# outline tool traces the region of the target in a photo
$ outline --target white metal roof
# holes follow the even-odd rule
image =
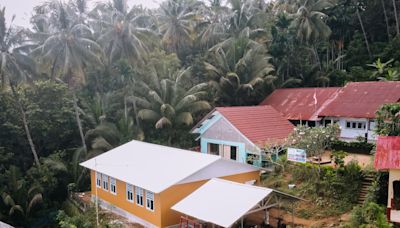
[[[0,228],[14,228],[14,227],[10,225],[0,221]]]
[[[231,226],[253,208],[262,200],[274,191],[268,188],[265,188],[214,178],[205,184],[172,207],[172,209],[192,217],[224,227],[229,227]]]
[[[120,180],[156,193],[159,193],[220,159],[219,156],[204,154],[160,145],[152,144],[134,140],[111,150],[96,157],[79,164],[85,167],[110,176]]]
[[[179,182],[181,184],[199,181],[203,180],[207,180],[218,177],[223,177],[242,173],[246,173],[260,170],[260,168],[232,160],[222,158],[202,169],[191,175]]]

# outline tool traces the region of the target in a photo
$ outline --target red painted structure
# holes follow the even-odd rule
[[[291,88],[277,89],[264,100],[259,105],[270,105],[283,114],[287,119],[292,120],[309,120],[314,121],[319,120],[318,116],[320,111],[335,98],[337,94],[341,87],[333,87],[329,88]]]
[[[218,107],[214,109],[220,113],[236,128],[245,136],[251,141],[256,144],[265,142],[269,140],[281,140],[286,139],[289,135],[294,129],[294,126],[276,110],[271,106],[238,106],[236,107]]]
[[[374,163],[375,169],[379,170],[400,169],[400,136],[379,136],[376,145],[376,151]]]
[[[319,116],[341,117],[364,118],[375,119],[375,113],[379,108],[381,106],[386,103],[393,103],[400,102],[400,82],[389,81],[385,82],[379,81],[381,82],[352,82],[345,85],[338,93],[337,97],[320,112]]]
[[[392,169],[400,169],[400,136],[379,136],[376,143],[376,150],[374,164],[375,169],[380,170],[386,170],[390,171]],[[390,207],[386,208],[386,214],[388,221],[391,221],[391,212],[394,207],[394,199],[390,197]],[[393,183],[389,183],[390,186]]]

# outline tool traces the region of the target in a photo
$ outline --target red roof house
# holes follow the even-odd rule
[[[262,148],[268,143],[277,143],[287,138],[294,128],[290,122],[271,106],[243,106],[239,107],[218,107],[213,110],[200,121],[190,132],[199,134],[201,149],[201,153],[206,153],[219,155],[223,157],[242,162],[248,162],[248,155],[254,155],[260,158]]]
[[[319,120],[318,116],[322,109],[328,104],[333,101],[341,87],[332,87],[330,88],[291,88],[277,89],[263,101],[259,105],[270,105],[283,114],[287,119],[292,120],[309,120],[314,121]]]
[[[388,193],[387,208],[386,213],[387,217],[390,222],[400,223],[400,136],[379,136],[376,145],[376,152],[375,156],[374,165],[377,170],[384,170],[389,172],[388,185]]]
[[[270,140],[279,140],[287,138],[289,134],[293,131],[294,127],[290,122],[286,119],[276,110],[271,106],[248,106],[244,107],[217,107],[215,110],[222,114],[227,120],[231,123],[245,136],[251,141],[256,144],[263,143]]]
[[[375,119],[375,113],[381,105],[388,103],[395,103],[400,101],[400,82],[389,81],[385,82],[379,81],[381,82],[351,82],[345,85],[339,92],[336,98],[325,107],[319,114],[319,116],[341,117],[364,118]]]
[[[377,170],[381,170],[400,169],[400,136],[379,136],[376,145],[376,151],[375,156],[374,165]]]

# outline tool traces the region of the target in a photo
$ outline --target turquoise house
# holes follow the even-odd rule
[[[234,160],[239,162],[252,164],[256,166],[262,166],[263,160],[262,151],[264,146],[268,143],[277,140],[282,140],[287,138],[289,134],[293,131],[294,127],[290,122],[271,106],[249,106],[227,107],[217,107],[205,116],[191,131],[191,133],[200,135],[196,139],[200,141],[200,149],[202,153],[218,155],[224,158]]]

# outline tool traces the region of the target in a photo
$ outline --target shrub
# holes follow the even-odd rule
[[[384,212],[384,208],[373,202],[369,202],[361,206],[356,206],[353,210],[351,214],[350,223],[350,227],[366,227],[364,228],[371,227],[388,228],[392,226],[387,222],[387,220]]]
[[[335,150],[339,151],[341,150],[345,151],[349,153],[353,153],[370,155],[372,150],[374,146],[374,144],[370,143],[355,141],[357,142],[348,142],[340,141],[336,141],[332,143],[332,149]]]

